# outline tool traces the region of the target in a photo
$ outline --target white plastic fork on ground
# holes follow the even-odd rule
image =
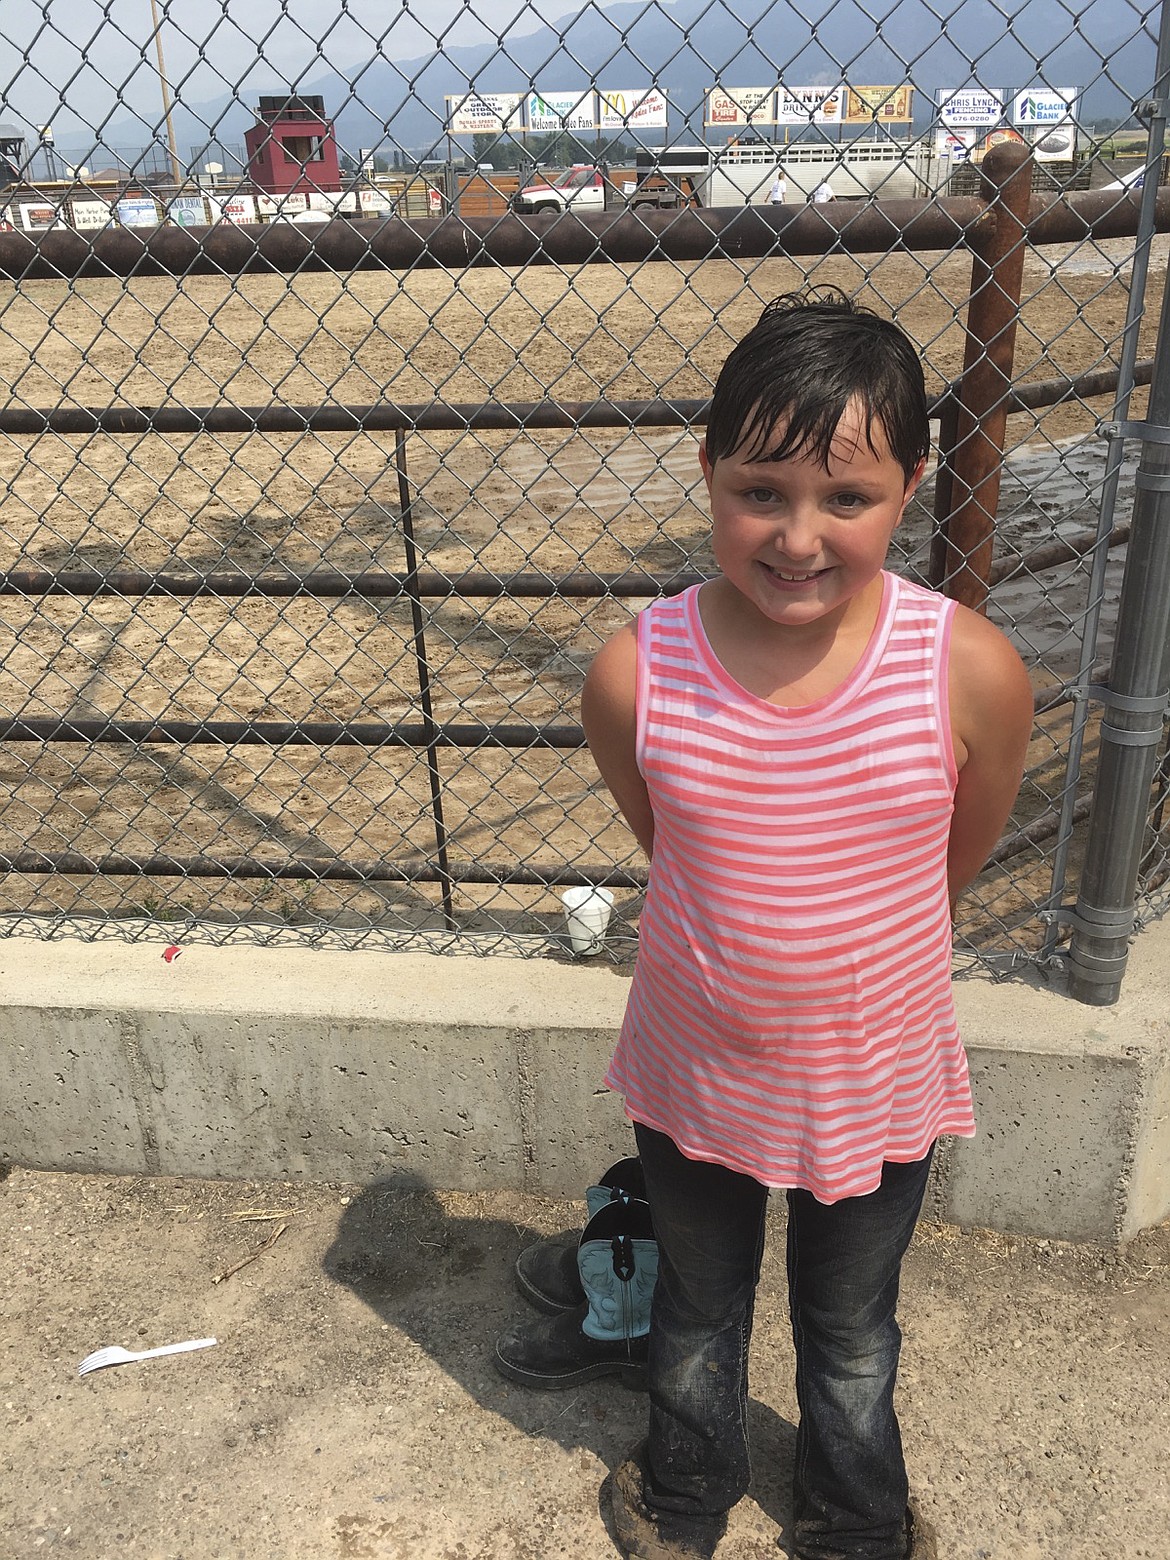
[[[141,1360],[207,1348],[217,1344],[216,1337],[186,1341],[137,1352],[117,1346],[109,1346],[98,1350],[84,1358],[77,1370],[80,1378],[93,1372],[110,1366],[136,1362]]]

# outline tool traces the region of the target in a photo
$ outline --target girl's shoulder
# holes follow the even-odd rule
[[[1005,634],[983,616],[962,605],[956,605],[951,632],[948,679],[953,728],[957,749],[974,749],[1003,740],[1014,740],[1017,733],[1025,743],[1033,721],[1033,696],[1030,678],[1021,658]]]

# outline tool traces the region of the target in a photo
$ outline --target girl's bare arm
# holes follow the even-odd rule
[[[952,631],[950,678],[951,721],[959,772],[948,852],[948,879],[952,906],[985,864],[1006,823],[1018,792],[1034,721],[1031,683],[1019,656],[1004,635],[980,615],[959,606]]]
[[[589,748],[608,788],[647,857],[653,857],[654,821],[647,789],[636,762],[636,630],[631,624],[607,642],[595,658],[586,677],[582,697],[582,719]]]

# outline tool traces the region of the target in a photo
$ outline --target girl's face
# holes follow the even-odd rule
[[[867,434],[861,407],[855,401],[848,406],[835,432],[827,470],[815,459],[798,454],[779,462],[745,458],[738,451],[711,464],[703,447],[699,457],[711,500],[714,553],[723,575],[768,623],[796,628],[832,619],[843,623],[853,602],[881,572],[893,533],[921,477],[924,461],[908,480],[889,448],[882,427],[875,423]]]

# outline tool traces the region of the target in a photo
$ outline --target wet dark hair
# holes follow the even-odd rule
[[[758,322],[729,354],[716,383],[706,428],[706,452],[711,463],[739,452],[752,461],[780,461],[798,454],[810,455],[827,467],[835,431],[849,402],[856,398],[864,409],[866,436],[872,451],[874,423],[879,423],[889,449],[909,479],[931,446],[925,389],[919,352],[899,326],[861,306],[835,288],[809,288],[775,298],[764,309]]]

